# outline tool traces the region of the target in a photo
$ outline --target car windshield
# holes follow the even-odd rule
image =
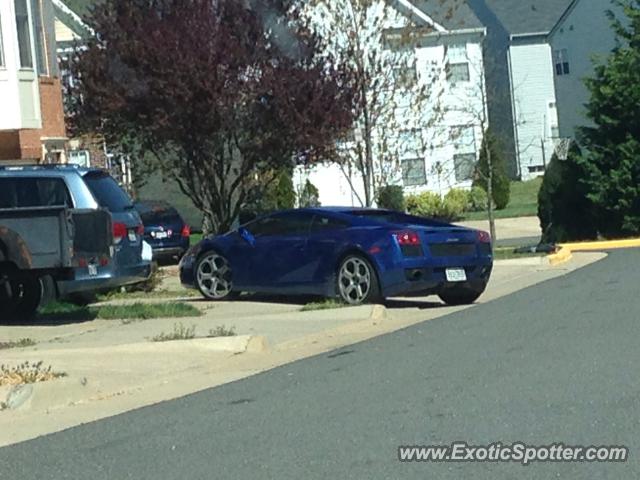
[[[106,208],[110,211],[115,213],[127,211],[133,208],[132,202],[127,194],[110,175],[104,172],[91,172],[84,176],[84,180],[100,206]]]

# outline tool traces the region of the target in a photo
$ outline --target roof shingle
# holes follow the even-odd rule
[[[492,10],[509,34],[514,35],[521,34],[544,33],[550,32],[574,0],[485,0],[487,7]]]

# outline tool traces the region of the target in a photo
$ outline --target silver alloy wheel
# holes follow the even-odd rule
[[[344,260],[339,271],[338,282],[340,296],[346,302],[353,305],[357,305],[362,303],[367,299],[372,287],[372,274],[371,269],[366,261],[356,256],[351,256]]]
[[[230,294],[232,289],[231,274],[231,270],[227,261],[224,257],[214,252],[202,258],[198,264],[197,271],[197,278],[198,286],[203,295],[210,299],[217,300],[222,300]]]

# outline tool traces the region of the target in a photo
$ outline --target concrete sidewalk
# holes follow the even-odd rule
[[[242,378],[303,358],[322,353],[468,308],[444,306],[436,297],[391,299],[384,306],[368,306],[309,312],[300,312],[301,304],[260,302],[223,302],[214,304],[193,300],[205,312],[201,318],[147,320],[124,325],[118,321],[98,320],[73,324],[0,327],[0,341],[32,338],[39,343],[34,347],[1,351],[2,364],[13,365],[26,361],[41,362],[69,375],[65,378],[26,388],[18,409],[0,411],[0,446],[177,397]],[[603,254],[584,252],[560,267],[497,262],[491,282],[480,303],[484,303],[543,281],[563,275],[602,258]],[[168,345],[149,342],[148,338],[163,331],[168,332],[176,322],[195,326],[200,337],[220,324],[235,328],[241,343],[250,338],[264,338],[269,347],[261,343],[257,349],[225,349],[209,348],[208,340],[178,341]]]
[[[535,239],[539,241],[541,234],[540,222],[538,217],[518,217],[520,218],[495,219],[496,228],[497,242],[516,239],[526,239],[530,240]],[[459,222],[457,224],[467,227],[489,231],[489,224],[488,220],[479,221]]]

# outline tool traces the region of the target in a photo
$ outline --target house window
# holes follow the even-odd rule
[[[2,34],[2,20],[0,15],[0,68],[5,67],[4,52]]]
[[[410,89],[414,87],[417,82],[417,74],[416,70],[415,65],[410,66],[395,67],[393,70],[394,79],[396,87],[406,89]]]
[[[409,154],[414,156],[420,153],[422,149],[422,144],[421,131],[418,129],[413,129],[409,130],[400,130],[398,137],[398,147],[401,154]]]
[[[49,75],[48,62],[46,52],[46,47],[44,35],[43,21],[42,0],[31,0],[32,26],[34,34],[36,61],[36,67],[39,75],[45,76]]]
[[[470,81],[470,74],[468,61],[464,63],[448,64],[446,69],[447,77],[448,82],[455,84]]]
[[[473,174],[475,169],[476,159],[476,153],[466,153],[464,154],[455,154],[454,159],[455,177],[457,182],[463,182],[468,181],[473,179]]]
[[[475,136],[474,127],[462,125],[463,126],[455,126],[451,128],[450,136],[456,148],[456,150],[467,153],[476,153]]]
[[[554,51],[554,59],[555,69],[556,75],[560,76],[565,75],[570,75],[570,69],[567,49],[560,49]]]
[[[406,159],[401,161],[402,167],[403,182],[405,186],[418,186],[426,184],[426,168],[424,159],[418,158]]]
[[[33,62],[31,46],[31,35],[28,10],[27,4],[27,0],[14,0],[19,53],[20,68],[33,69]]]
[[[470,73],[467,53],[466,44],[453,44],[448,46],[447,47],[446,55],[447,63],[446,72],[448,81],[453,84],[470,81]]]
[[[468,61],[467,54],[466,44],[452,44],[447,47],[447,53],[446,51],[447,58],[448,63],[462,63]]]

